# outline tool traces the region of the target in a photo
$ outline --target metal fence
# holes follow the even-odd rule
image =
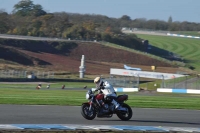
[[[171,79],[167,80],[163,79],[161,79],[161,83],[160,85],[154,84],[153,83],[153,87],[169,88],[180,89],[200,89],[200,76],[183,76],[185,77]],[[135,88],[139,88],[140,84],[140,79],[139,77],[129,76],[110,76],[110,78],[108,78],[104,79],[111,83],[114,87],[118,87]],[[150,83],[147,82],[146,84],[146,88],[152,87],[152,83],[150,86]]]
[[[139,77],[127,76],[110,76],[110,78],[106,78],[105,80],[109,82],[113,87],[119,87],[134,88],[138,88],[139,84]]]
[[[168,80],[162,80],[162,82],[161,87],[163,88],[167,88],[182,89],[200,89],[200,77],[198,76],[189,76],[191,77],[186,76],[181,78],[176,78]]]
[[[34,72],[34,75],[38,78],[48,78],[49,80],[49,78],[53,79],[54,77],[54,72],[49,72],[51,71],[46,72],[42,71],[38,71]]]
[[[49,72],[41,71],[26,71],[10,70],[0,70],[0,78],[47,78],[45,79],[50,78],[54,78],[54,72],[51,72],[47,71]]]

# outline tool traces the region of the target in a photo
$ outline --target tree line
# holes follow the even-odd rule
[[[200,23],[184,22],[173,22],[171,15],[167,22],[159,20],[147,20],[144,18],[140,18],[132,20],[129,16],[125,15],[119,18],[111,18],[106,16],[93,14],[83,14],[73,13],[59,12],[49,13],[44,10],[42,6],[38,4],[34,4],[32,0],[22,0],[15,4],[13,8],[13,13],[9,14],[3,10],[0,11],[0,34],[6,34],[21,35],[41,37],[51,37],[68,39],[87,40],[107,41],[113,43],[140,50],[144,49],[144,46],[141,40],[134,35],[126,35],[121,32],[121,28],[123,27],[142,28],[156,30],[181,31],[200,31]]]

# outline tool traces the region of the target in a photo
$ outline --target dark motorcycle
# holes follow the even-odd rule
[[[128,95],[125,95],[127,94],[117,96],[115,99],[120,105],[122,110],[119,110],[115,109],[115,107],[111,102],[112,99],[108,98],[104,98],[104,94],[100,92],[101,93],[95,94],[95,90],[94,93],[91,88],[86,94],[86,99],[88,99],[88,102],[82,104],[81,109],[81,113],[84,118],[88,120],[93,120],[96,116],[99,118],[110,118],[115,114],[122,120],[126,121],[130,119],[131,119],[132,115],[132,111],[131,107],[127,104],[123,103],[127,100],[128,100]]]

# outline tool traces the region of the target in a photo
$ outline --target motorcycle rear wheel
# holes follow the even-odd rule
[[[89,109],[90,105],[88,104],[83,104],[81,107],[81,113],[84,118],[88,120],[93,120],[96,116],[96,112],[93,106],[92,105],[91,112]]]
[[[115,114],[119,117],[117,118],[119,118],[124,121],[127,121],[131,119],[132,117],[132,110],[130,106],[124,103],[125,104],[123,104],[120,106],[127,109],[127,112],[119,111]]]

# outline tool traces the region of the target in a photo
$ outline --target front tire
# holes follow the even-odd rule
[[[90,105],[85,103],[85,105],[84,103],[81,107],[81,113],[84,118],[88,120],[93,120],[96,116],[96,112],[93,106],[92,105],[90,112],[89,109]]]
[[[116,113],[119,118],[124,121],[127,121],[131,119],[132,117],[132,110],[130,106],[124,103],[124,104],[121,105],[122,108],[126,108],[127,110],[127,112],[121,111],[119,111]]]

